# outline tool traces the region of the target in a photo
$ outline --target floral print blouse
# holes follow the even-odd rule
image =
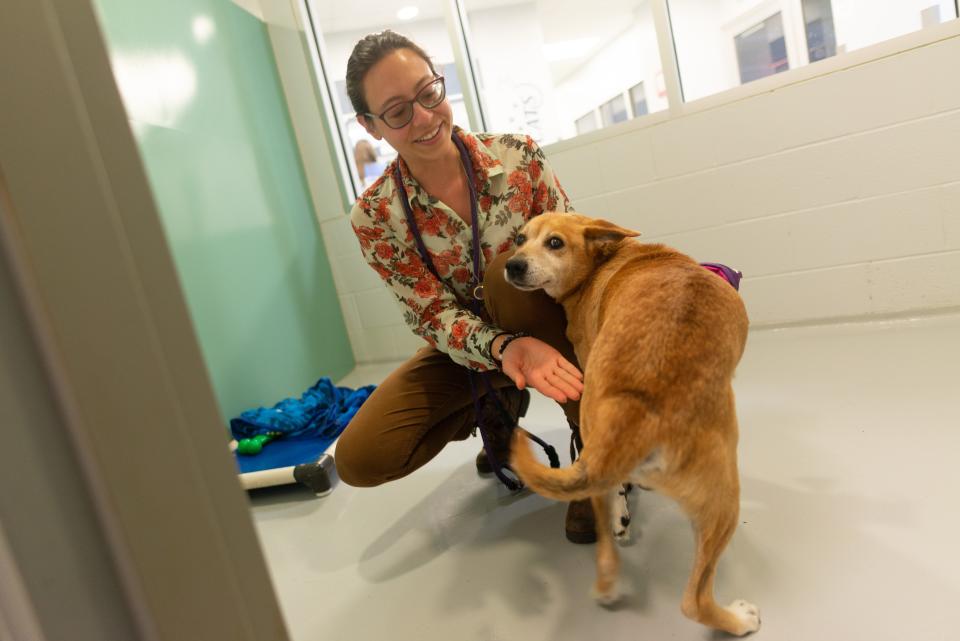
[[[488,352],[490,342],[502,330],[469,310],[473,280],[471,225],[463,221],[449,206],[428,194],[409,173],[406,163],[398,157],[360,197],[351,212],[351,223],[366,260],[385,282],[401,306],[406,324],[431,345],[450,356],[454,362],[479,371],[498,368]],[[474,167],[481,249],[480,271],[499,254],[514,247],[516,234],[526,221],[546,211],[572,211],[570,203],[540,148],[529,136],[469,133],[455,127],[454,132],[465,144]],[[394,165],[399,162],[404,185],[418,228],[440,278],[434,276],[420,257],[393,179]]]

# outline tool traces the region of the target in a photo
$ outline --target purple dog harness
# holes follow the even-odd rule
[[[733,269],[725,265],[717,263],[699,263],[702,267],[714,273],[723,278],[734,287],[735,290],[739,290],[739,286],[742,276],[742,272]]]

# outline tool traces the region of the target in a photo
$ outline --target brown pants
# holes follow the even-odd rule
[[[364,487],[374,486],[406,476],[436,456],[449,441],[466,439],[477,425],[468,369],[455,363],[445,354],[426,345],[384,380],[362,406],[340,437],[336,447],[335,460],[339,478],[349,485]],[[507,331],[524,331],[556,348],[572,363],[578,364],[572,347],[565,335],[566,320],[563,308],[541,291],[523,292],[506,283],[503,276],[504,264],[512,251],[497,257],[488,267],[484,280],[485,306],[493,323]],[[489,374],[494,389],[515,389],[511,380],[502,373]],[[569,401],[561,406],[569,420],[579,423],[579,401]],[[478,380],[478,394],[486,393],[486,387]]]

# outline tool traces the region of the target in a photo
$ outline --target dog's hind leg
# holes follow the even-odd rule
[[[674,496],[691,518],[696,538],[696,556],[691,574],[684,594],[681,609],[686,616],[707,626],[740,636],[758,630],[760,623],[759,609],[755,606],[739,599],[725,608],[716,603],[714,595],[714,579],[719,558],[735,531],[739,515],[739,487],[735,460],[705,462],[701,467],[700,471],[728,467],[722,472],[709,479],[699,479],[699,487],[680,497]]]
[[[602,605],[612,605],[620,598],[619,583],[619,555],[610,526],[611,511],[610,506],[610,494],[605,493],[591,498],[592,505],[594,510],[597,533],[597,546],[596,555],[597,577],[593,592],[594,598]]]

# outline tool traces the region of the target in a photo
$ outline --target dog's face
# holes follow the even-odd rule
[[[551,298],[557,298],[572,290],[585,280],[596,267],[607,259],[624,238],[639,236],[639,232],[628,230],[603,220],[590,218],[578,214],[558,213],[546,213],[534,218],[521,229],[516,240],[518,248],[515,254],[506,262],[506,280],[521,290],[543,289]]]

